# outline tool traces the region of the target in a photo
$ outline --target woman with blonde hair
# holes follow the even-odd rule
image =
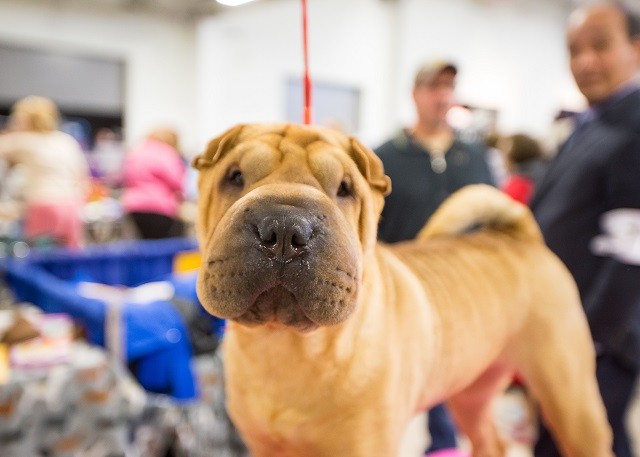
[[[54,102],[47,98],[35,96],[30,96],[17,101],[12,107],[7,131],[0,135],[0,159],[6,160],[10,166],[20,164],[24,170],[26,183],[23,190],[23,197],[25,202],[24,229],[24,237],[31,241],[47,237],[57,244],[68,247],[77,248],[82,244],[83,227],[81,211],[88,188],[89,178],[88,166],[81,147],[73,137],[58,130],[59,112]]]

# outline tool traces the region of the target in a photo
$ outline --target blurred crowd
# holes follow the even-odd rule
[[[0,127],[0,256],[13,255],[11,245],[43,248],[60,246],[77,249],[88,244],[109,242],[121,239],[153,239],[193,235],[195,194],[187,190],[195,187],[194,174],[188,173],[188,162],[180,147],[179,133],[174,129],[162,126],[152,129],[134,147],[126,148],[120,129],[101,127],[96,129],[90,142],[76,134],[75,129],[68,127],[54,102],[42,96],[29,96],[15,102],[5,123]],[[539,140],[522,133],[511,135],[498,135],[493,128],[478,129],[475,124],[457,129],[457,135],[473,137],[482,150],[492,176],[484,181],[506,186],[505,191],[531,193],[534,181],[540,176],[544,164],[554,152],[540,145],[549,143],[548,139]],[[444,118],[451,118],[451,107],[469,112],[467,107],[450,105],[443,113]],[[525,180],[529,181],[528,190],[521,189]]]
[[[5,125],[0,127],[0,237],[3,241],[1,256],[17,254],[10,249],[15,244],[36,248],[61,247],[76,249],[91,243],[100,243],[122,239],[153,239],[189,236],[193,220],[182,215],[194,213],[184,209],[187,182],[186,161],[180,150],[179,134],[173,128],[159,127],[152,130],[136,145],[128,150],[114,129],[99,128],[89,144],[74,137],[74,128],[63,128],[58,108],[52,100],[39,96],[29,96],[16,101]]]

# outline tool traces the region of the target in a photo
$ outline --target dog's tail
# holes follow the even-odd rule
[[[530,210],[524,205],[517,202],[502,192],[490,186],[480,184],[467,186],[450,196],[432,216],[424,228],[418,233],[417,239],[423,240],[445,235],[453,235],[462,233],[478,226],[497,230],[511,235],[516,238],[539,242],[543,242],[542,234]]]

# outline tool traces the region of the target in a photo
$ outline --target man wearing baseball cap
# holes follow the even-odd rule
[[[413,239],[439,205],[452,193],[468,184],[481,183],[494,184],[485,156],[485,145],[466,143],[448,123],[447,114],[455,102],[455,84],[458,71],[457,66],[449,60],[433,60],[420,67],[415,76],[413,88],[413,98],[416,109],[417,120],[413,126],[401,130],[391,139],[375,150],[384,164],[385,171],[392,181],[392,192],[386,199],[380,222],[378,236],[380,240],[390,243]],[[444,406],[438,405],[429,411],[429,430],[432,440],[429,452],[456,447],[455,429]]]

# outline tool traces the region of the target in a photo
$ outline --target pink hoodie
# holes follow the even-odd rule
[[[179,205],[182,200],[185,171],[185,167],[178,154],[171,146],[156,140],[146,139],[143,143],[131,150],[124,159],[123,170],[125,191],[121,198],[121,202],[126,212],[139,212],[161,214],[172,218],[177,216]]]

